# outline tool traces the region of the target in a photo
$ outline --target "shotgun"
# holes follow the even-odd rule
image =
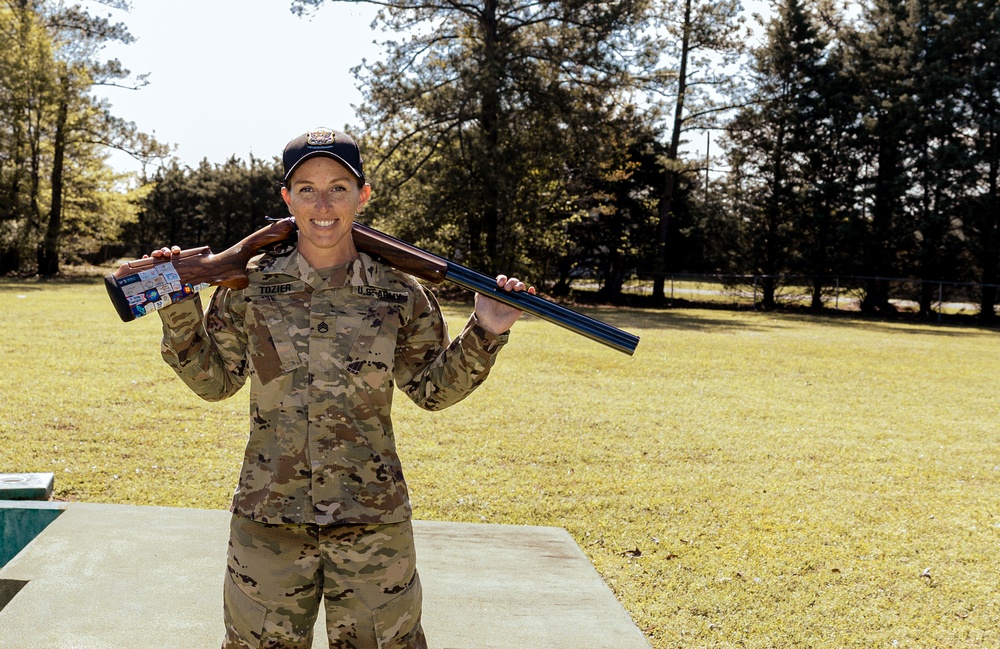
[[[182,251],[169,259],[148,257],[124,263],[113,273],[105,276],[105,287],[122,321],[127,322],[189,297],[209,286],[223,286],[235,289],[245,288],[248,284],[246,265],[261,249],[285,241],[296,229],[293,217],[278,220],[250,235],[230,248],[216,255],[206,246]],[[430,283],[437,284],[447,281],[500,301],[630,355],[634,353],[640,337],[527,292],[508,292],[498,287],[494,279],[362,224],[354,222],[352,233],[357,249],[379,258],[387,264]]]

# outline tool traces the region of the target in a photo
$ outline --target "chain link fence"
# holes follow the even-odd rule
[[[755,309],[764,307],[765,289],[769,279],[773,287],[774,306],[808,308],[820,305],[825,310],[841,312],[861,312],[862,304],[875,285],[887,296],[888,303],[899,313],[923,314],[939,320],[946,316],[975,316],[979,314],[984,288],[991,288],[1000,298],[1000,285],[936,281],[907,278],[889,278],[840,276],[822,277],[794,276],[671,274],[665,277],[665,297],[673,303],[690,303],[732,308]],[[652,296],[653,280],[648,276],[627,281],[622,288],[623,295]]]

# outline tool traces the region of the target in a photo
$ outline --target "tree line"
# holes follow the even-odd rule
[[[994,320],[1000,255],[1000,206],[997,180],[1000,169],[1000,66],[1000,7],[994,2],[911,0],[904,2],[877,0],[860,6],[852,21],[821,3],[816,9],[788,0],[768,28],[766,45],[751,53],[751,102],[727,126],[729,171],[727,182],[733,213],[740,218],[742,247],[751,263],[747,268],[764,276],[794,272],[814,276],[813,302],[818,303],[824,277],[844,273],[867,278],[862,309],[870,312],[889,311],[887,278],[904,277],[981,283],[981,313],[983,320]],[[930,313],[933,287],[927,282],[919,297],[921,313]],[[774,281],[765,284],[764,302],[773,301]]]
[[[384,0],[375,21],[385,55],[354,69],[365,97],[351,134],[360,139],[375,192],[363,220],[425,248],[488,272],[503,270],[527,274],[558,295],[578,276],[597,279],[603,299],[616,302],[631,277],[652,279],[655,301],[664,299],[667,274],[688,271],[762,276],[763,305],[773,307],[782,276],[810,276],[816,309],[835,275],[865,277],[863,311],[890,312],[889,278],[904,277],[979,283],[982,319],[993,320],[1000,280],[1000,69],[1000,7],[981,0],[866,0],[859,2],[776,0],[756,28],[737,0],[620,0],[604,3],[575,0]],[[277,160],[203,162],[197,169],[166,163],[130,195],[116,194],[118,212],[68,200],[87,177],[84,167],[102,171],[97,145],[113,139],[115,130],[88,139],[77,112],[122,127],[85,101],[98,69],[122,72],[120,64],[100,66],[90,53],[65,52],[41,0],[7,0],[7,14],[35,13],[41,40],[50,39],[45,90],[28,91],[39,79],[4,75],[0,98],[1,270],[52,270],[47,232],[85,243],[125,242],[115,252],[136,254],[159,244],[227,246],[284,211],[275,183],[280,174]],[[301,14],[352,0],[293,0],[292,9]],[[58,98],[66,78],[80,93],[61,119]],[[719,153],[709,158],[690,154],[692,138],[710,138]],[[17,133],[13,116],[36,109],[34,132]],[[2,47],[4,61],[27,48],[19,31],[3,32],[18,48]],[[60,171],[63,202],[53,201],[58,157],[74,166]],[[106,25],[94,38],[126,38],[123,26]],[[61,74],[60,60],[73,61],[90,76]],[[108,225],[87,242],[78,223]],[[20,94],[47,100],[14,109]],[[930,288],[919,295],[922,312],[931,313]],[[148,138],[144,155],[162,154]],[[108,188],[92,181],[94,197]]]
[[[0,273],[32,269],[45,276],[58,273],[60,260],[70,251],[96,248],[121,236],[123,226],[136,218],[142,190],[122,191],[120,179],[106,163],[110,146],[149,159],[164,155],[167,149],[129,123],[114,116],[108,103],[94,97],[93,88],[111,84],[141,84],[116,60],[101,60],[100,51],[106,43],[117,41],[129,43],[132,39],[125,25],[89,13],[80,7],[33,0],[3,0],[0,4]],[[104,5],[124,9],[123,0],[103,0]]]

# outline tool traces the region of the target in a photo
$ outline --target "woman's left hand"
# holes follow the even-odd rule
[[[480,324],[493,334],[498,335],[508,331],[522,313],[521,310],[481,294],[477,293],[475,299],[475,313]],[[508,292],[513,291],[517,292],[526,291],[530,294],[535,295],[535,287],[528,287],[522,280],[500,274],[496,279],[498,287]]]

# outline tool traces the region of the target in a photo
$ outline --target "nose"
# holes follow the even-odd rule
[[[318,209],[329,209],[333,203],[332,196],[325,192],[318,192],[315,204]]]

